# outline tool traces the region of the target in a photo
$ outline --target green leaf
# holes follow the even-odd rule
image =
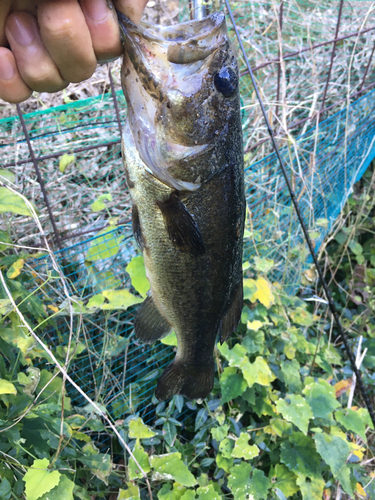
[[[235,446],[232,452],[232,457],[237,458],[243,458],[249,460],[259,455],[259,448],[255,445],[249,445],[249,436],[247,432],[243,432],[235,442]]]
[[[90,468],[93,474],[106,484],[108,484],[108,478],[112,470],[112,464],[110,456],[107,454],[98,454],[89,456],[83,457],[79,457],[79,460],[84,464]],[[84,448],[87,446],[86,444]]]
[[[50,492],[53,488],[57,486],[60,480],[61,474],[57,471],[52,471],[48,470],[49,462],[47,458],[40,460],[35,460],[32,466],[28,470],[23,478],[25,485],[26,500],[36,500],[46,493]]]
[[[255,268],[257,271],[266,274],[272,269],[274,265],[274,261],[270,259],[266,258],[262,258],[257,256],[254,257]]]
[[[164,423],[163,428],[163,433],[165,442],[171,447],[173,443],[177,434],[177,429],[174,423],[168,420]]]
[[[256,292],[257,291],[257,287],[255,281],[252,279],[246,279],[246,278],[243,280],[244,300],[250,300]]]
[[[177,346],[177,340],[176,333],[173,331],[160,340],[160,342],[164,344],[164,345]]]
[[[236,500],[246,500],[249,498],[250,490],[250,475],[253,469],[251,465],[245,462],[241,462],[240,464],[236,465],[231,469],[230,474],[228,478],[228,486],[232,492],[233,496]]]
[[[196,485],[196,480],[195,478],[181,459],[181,454],[178,452],[163,455],[153,456],[151,458],[151,464],[154,469],[155,473],[155,477],[165,478],[165,477],[174,479],[177,482],[187,487]]]
[[[10,245],[7,245],[12,243],[12,241],[8,233],[2,230],[0,230],[0,251],[6,250],[5,249]],[[0,313],[1,315],[1,311]]]
[[[116,500],[140,500],[140,496],[139,489],[138,485],[128,484],[128,489],[125,490],[121,489],[119,490],[118,499]]]
[[[271,485],[270,481],[264,474],[264,472],[258,469],[254,469],[251,465],[245,462],[242,462],[231,469],[228,481],[228,486],[236,500],[246,500],[251,497],[255,500],[262,500],[267,498],[268,491]],[[252,477],[250,477],[252,471]]]
[[[322,500],[323,496],[323,493],[325,482],[322,478],[315,478],[311,480],[307,478],[299,476],[297,480],[297,484],[298,484],[301,490],[302,494],[304,500]]]
[[[140,439],[138,437],[135,444],[133,450],[133,454],[135,458],[146,474],[151,470],[149,462],[148,454],[144,450],[140,443]],[[141,472],[133,459],[134,458],[130,458],[128,472],[129,470],[129,480],[133,480],[137,478],[142,478],[143,476],[142,472]]]
[[[195,492],[196,491],[188,489],[183,495],[180,500],[196,500],[196,497]]]
[[[91,204],[91,210],[94,212],[98,212],[106,208],[106,206],[104,202],[103,204],[103,200],[112,201],[113,199],[111,194],[109,193],[105,193],[101,195],[100,195],[95,202]]]
[[[286,385],[292,392],[299,392],[302,388],[301,378],[300,373],[300,365],[296,359],[290,360],[292,361],[287,360],[285,361],[281,361],[280,368],[281,366],[281,373],[279,377]]]
[[[8,478],[3,477],[0,486],[0,498],[3,500],[9,500],[11,497],[11,493],[12,493],[11,489],[11,485],[7,479]]]
[[[15,173],[10,170],[4,169],[0,169],[0,181],[5,182],[13,183],[13,185],[16,181],[16,177]]]
[[[141,418],[138,418],[130,420],[129,425],[129,438],[134,439],[132,438],[136,438],[143,439],[150,438],[156,435],[149,427],[144,424]]]
[[[247,324],[247,328],[251,331],[248,331],[242,343],[246,350],[250,354],[257,353],[262,353],[264,349],[264,345],[265,337],[263,332],[257,330],[257,327],[261,328],[262,326],[266,326],[268,323],[263,322],[256,320],[252,322],[248,321]]]
[[[346,465],[344,465],[340,470],[340,471],[337,478],[345,492],[351,497],[349,498],[355,498],[353,487],[351,479],[351,469]]]
[[[214,439],[219,442],[221,442],[227,436],[229,428],[229,424],[225,424],[219,427],[211,428],[211,432],[213,439]]]
[[[273,487],[280,489],[286,497],[290,497],[294,495],[294,494],[298,492],[299,488],[296,483],[297,476],[293,472],[289,471],[285,465],[281,464],[276,464],[275,470],[275,474],[277,481],[273,483]]]
[[[216,492],[213,485],[209,484],[210,485],[200,487],[195,491],[198,495],[198,500],[221,500],[221,496]]]
[[[132,294],[126,289],[121,290],[106,290],[102,292],[102,295],[109,301],[101,305],[102,310],[115,310],[119,309],[124,310],[135,304],[143,302],[143,299]]]
[[[11,212],[16,214],[21,215],[31,216],[31,213],[27,205],[21,196],[14,193],[5,187],[0,187],[0,212]]]
[[[161,500],[180,500],[187,490],[186,487],[183,486],[177,483],[173,483],[173,489],[170,484],[167,483],[162,486],[157,495],[158,499]]]
[[[232,467],[233,467],[234,459],[232,458],[225,458],[221,453],[217,453],[216,458],[216,462],[217,466],[219,469],[223,469],[225,472],[229,473]]]
[[[220,377],[220,383],[222,395],[221,400],[223,404],[231,400],[236,398],[240,395],[245,391],[247,387],[247,383],[243,378],[242,374],[238,373],[237,369],[234,367],[225,367]]]
[[[114,230],[113,227],[109,226],[98,233],[97,237],[92,241],[86,255],[86,262],[92,262],[105,259],[112,257],[118,253],[120,245],[125,237],[119,236],[117,230]]]
[[[60,158],[59,163],[59,169],[61,173],[64,173],[66,169],[70,164],[74,163],[75,159],[75,155],[74,154],[70,155],[68,153],[64,153]]]
[[[17,390],[15,386],[10,382],[3,379],[0,379],[0,395],[3,394],[10,394],[17,395]]]
[[[313,416],[313,414],[310,407],[303,397],[299,395],[289,395],[290,402],[289,405],[285,399],[279,399],[276,403],[276,407],[278,411],[282,413],[283,416],[286,420],[291,422],[297,427],[305,434],[307,434],[308,427],[309,421]]]
[[[330,467],[335,478],[337,478],[341,468],[344,466],[349,455],[350,451],[348,443],[338,436],[329,435],[325,433],[316,433],[314,436],[314,440],[316,444],[316,449],[323,459]]]
[[[101,294],[97,294],[91,297],[88,302],[86,307],[89,308],[102,308],[100,307],[104,304],[105,300],[104,296],[100,293]]]
[[[351,431],[359,435],[365,443],[367,441],[366,436],[366,431],[365,424],[360,414],[355,411],[351,409],[345,410],[339,410],[335,412],[335,418],[346,430]]]
[[[306,309],[301,307],[297,307],[295,310],[290,312],[289,314],[293,322],[299,325],[306,326],[311,326],[314,322],[313,315],[306,310]]]
[[[58,485],[38,499],[39,500],[74,500],[73,494],[73,490],[76,484],[66,476],[62,474],[59,481]]]
[[[340,406],[340,405],[335,396],[335,389],[329,383],[322,379],[320,379],[316,382],[313,381],[312,377],[305,380],[305,386],[303,393],[313,412],[314,418],[330,418],[331,412]]]
[[[289,437],[289,441],[284,441],[281,445],[281,452],[280,459],[288,468],[290,470],[298,474],[312,478],[320,477],[321,473],[319,465],[320,466],[321,459],[316,451],[315,445],[311,438],[302,434],[301,432],[295,432]]]
[[[234,443],[233,439],[225,438],[220,442],[219,446],[219,450],[224,458],[230,459],[232,456],[232,452],[234,447]]]
[[[150,288],[149,282],[146,276],[146,272],[144,263],[144,259],[142,255],[138,255],[140,256],[133,257],[130,262],[126,268],[126,270],[130,276],[132,285],[135,289],[141,296],[146,297],[147,293]]]

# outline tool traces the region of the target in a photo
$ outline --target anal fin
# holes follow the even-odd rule
[[[170,331],[171,327],[167,321],[158,310],[153,300],[152,296],[148,296],[140,307],[135,317],[134,326],[136,337],[143,342],[147,344],[151,344],[167,335]]]
[[[189,253],[196,256],[205,254],[205,248],[203,239],[198,226],[193,217],[180,199],[176,193],[172,193],[169,199],[163,202],[158,202],[158,205],[162,213],[167,230],[170,237],[175,246],[185,253]]]
[[[224,316],[222,320],[220,332],[220,340],[221,344],[227,340],[231,334],[235,331],[240,320],[242,311],[243,303],[243,283],[242,278],[236,290],[231,304],[228,310]]]

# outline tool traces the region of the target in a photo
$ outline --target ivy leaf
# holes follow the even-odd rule
[[[213,485],[209,483],[209,485],[201,487],[200,487],[195,491],[198,495],[198,500],[221,500],[221,498],[220,494],[216,492]]]
[[[73,490],[76,484],[66,476],[62,474],[59,481],[58,485],[48,492],[41,496],[38,500],[74,500],[73,494]]]
[[[113,227],[109,226],[98,233],[97,237],[92,241],[90,246],[87,252],[85,260],[88,262],[94,262],[98,260],[106,259],[114,256],[118,253],[119,249],[124,237],[120,235],[118,235],[118,231],[113,229]]]
[[[9,269],[7,272],[7,276],[9,279],[13,279],[20,275],[20,274],[25,262],[23,258],[19,259],[15,262],[13,264]]]
[[[359,435],[365,443],[367,441],[366,437],[366,433],[365,424],[363,420],[359,414],[351,409],[344,410],[339,410],[335,412],[335,418],[346,430],[351,431]]]
[[[0,395],[3,394],[10,394],[17,395],[17,390],[15,386],[10,382],[3,379],[0,379]]]
[[[31,216],[31,213],[27,205],[22,197],[11,191],[5,187],[0,187],[0,213],[7,212],[11,212],[20,215]]]
[[[148,454],[144,450],[140,443],[140,439],[138,437],[135,444],[133,450],[133,454],[135,458],[146,474],[151,470],[150,468]],[[130,458],[128,470],[129,472],[129,480],[133,480],[137,478],[142,478],[143,476],[142,472],[139,469],[133,458]]]
[[[57,471],[52,471],[48,470],[49,462],[47,458],[39,460],[34,460],[33,465],[28,470],[23,478],[25,485],[25,491],[27,500],[36,500],[46,493],[50,492],[53,488],[57,486],[60,480],[61,474]]]
[[[274,261],[270,259],[266,258],[262,258],[257,256],[254,257],[255,268],[257,271],[266,274],[271,270],[274,265]]]
[[[316,449],[323,459],[330,467],[335,478],[337,478],[341,468],[344,466],[349,455],[350,451],[348,443],[338,436],[329,435],[326,433],[316,433],[314,436],[314,440],[316,444]]]
[[[292,361],[287,360],[285,361],[281,361],[280,368],[281,366],[281,374],[279,374],[279,377],[286,385],[292,392],[299,392],[302,387],[300,371],[300,365],[296,359],[290,360]]]
[[[176,333],[173,331],[170,332],[170,333],[160,340],[160,342],[164,344],[164,345],[177,346],[177,340]]]
[[[222,395],[221,400],[223,404],[231,400],[236,398],[242,394],[247,388],[247,384],[242,375],[237,370],[235,367],[225,367],[220,377],[220,383]]]
[[[245,278],[243,281],[243,288],[244,300],[250,300],[256,292],[257,290],[257,286],[254,280],[252,279]]]
[[[144,424],[141,418],[138,418],[130,420],[129,425],[129,435],[128,433],[130,439],[136,438],[143,439],[150,438],[156,435],[149,427]]]
[[[235,446],[232,452],[232,457],[237,458],[243,458],[249,460],[259,455],[259,448],[255,445],[249,445],[249,436],[247,432],[243,432],[235,442]]]
[[[335,389],[327,381],[320,379],[316,382],[313,381],[312,377],[305,380],[305,386],[303,393],[312,410],[313,414],[315,418],[330,418],[331,412],[340,406],[340,405],[335,396]]]
[[[140,500],[140,496],[139,489],[138,485],[128,484],[128,488],[126,490],[120,489],[119,492],[117,500]]]
[[[109,193],[104,193],[100,195],[95,202],[91,204],[91,210],[94,212],[98,212],[106,208],[105,202],[104,204],[102,200],[113,201],[112,195]]]
[[[181,498],[187,490],[186,487],[183,486],[177,483],[173,483],[173,489],[170,484],[167,483],[162,486],[157,495],[158,499],[161,500],[180,500]]]
[[[232,458],[225,458],[221,453],[217,453],[216,458],[216,462],[217,466],[219,469],[223,469],[225,472],[229,473],[232,467],[233,467],[234,459]]]
[[[313,315],[306,310],[306,309],[301,307],[297,307],[295,310],[290,312],[289,314],[293,322],[299,325],[306,326],[311,326],[314,322]]]
[[[262,353],[264,350],[264,345],[265,337],[262,331],[248,331],[242,343],[248,353],[251,354],[258,352],[258,353]],[[256,320],[252,322],[247,322],[247,329],[254,330],[255,328],[254,324],[260,323],[262,327],[268,323],[261,322]],[[254,326],[252,328],[250,324]]]
[[[131,306],[135,304],[139,303],[144,300],[134,295],[127,289],[121,290],[106,290],[101,293],[109,302],[101,305],[101,310],[111,310],[118,309],[125,310]]]
[[[263,386],[269,386],[276,377],[272,373],[267,363],[263,357],[258,356],[253,363],[249,363],[244,362],[240,368],[242,369],[243,375],[249,387],[256,383]]]
[[[89,308],[99,308],[105,303],[105,299],[103,295],[100,293],[101,294],[97,294],[91,297],[88,302],[86,307]]]
[[[250,490],[249,484],[250,482],[250,477],[253,467],[249,464],[245,462],[241,462],[240,464],[236,465],[230,470],[230,474],[228,478],[228,486],[236,500],[246,500],[249,498]]]
[[[187,490],[183,495],[180,500],[196,500],[195,490]]]
[[[286,420],[291,422],[297,427],[305,434],[307,434],[308,427],[309,421],[313,416],[313,414],[310,407],[303,397],[299,395],[289,395],[290,403],[289,405],[286,400],[280,399],[276,402],[276,407],[278,411],[282,413],[283,416]]]
[[[245,462],[242,462],[231,469],[228,481],[228,486],[236,500],[245,500],[252,497],[255,500],[262,500],[267,498],[268,491],[271,485],[270,481],[260,469],[253,469],[251,465]],[[250,479],[251,473],[252,471],[252,476]]]
[[[143,255],[138,255],[140,256],[133,257],[130,262],[126,268],[126,272],[130,275],[131,279],[132,285],[139,294],[145,298],[150,287],[149,281],[146,276],[146,272],[145,268]]]
[[[178,452],[163,455],[153,456],[151,458],[151,465],[155,470],[154,478],[170,478],[187,487],[196,485],[196,479],[181,459],[181,454]]]
[[[288,468],[290,470],[298,474],[312,478],[320,477],[321,474],[319,466],[321,460],[316,450],[313,440],[309,437],[304,435],[300,432],[295,432],[289,437],[289,441],[284,441],[281,445],[281,452],[280,459]]]
[[[262,304],[268,309],[275,302],[275,298],[272,291],[272,286],[264,277],[260,277],[255,281],[257,290],[250,299],[254,303],[257,299]]]
[[[322,478],[315,478],[312,480],[301,476],[297,478],[297,483],[301,489],[302,495],[304,500],[321,500],[323,497],[323,493],[325,482]]]
[[[285,497],[290,497],[297,493],[299,489],[296,482],[297,476],[284,465],[282,464],[276,464],[275,470],[275,474],[277,481],[273,485],[273,487],[277,488],[282,491]]]
[[[227,436],[229,428],[229,426],[228,424],[224,424],[224,425],[217,427],[211,429],[212,438],[219,442],[221,442]]]
[[[109,454],[100,454],[96,453],[95,455],[88,456],[79,458],[80,461],[91,469],[92,473],[96,476],[102,481],[106,484],[108,484],[108,478],[112,470],[112,463]],[[86,444],[84,448],[88,446]]]
[[[219,450],[224,458],[230,459],[232,457],[232,453],[234,446],[234,442],[232,439],[226,438],[220,442],[219,446]]]

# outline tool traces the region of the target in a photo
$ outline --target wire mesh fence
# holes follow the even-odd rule
[[[55,256],[63,272],[75,303],[73,319],[70,318],[61,281],[53,276],[51,258],[47,253],[28,261],[31,286],[40,286],[39,292],[52,316],[47,327],[40,333],[63,360],[69,337],[72,342],[74,355],[70,363],[69,373],[88,395],[106,406],[115,418],[137,412],[150,423],[156,414],[152,396],[156,380],[173,355],[173,347],[159,343],[151,347],[137,343],[131,326],[135,309],[98,311],[89,307],[89,299],[100,292],[130,288],[130,279],[125,267],[139,251],[131,235],[131,207],[121,160],[120,127],[126,116],[126,105],[121,90],[99,97],[66,103],[57,107],[23,115],[24,125],[17,115],[0,121],[1,180],[9,182],[9,171],[18,188],[38,209],[43,229],[56,250]],[[375,155],[375,70],[373,60],[375,33],[373,6],[371,1],[341,2],[300,1],[280,2],[265,0],[256,2],[231,2],[236,21],[268,109],[271,123],[276,132],[296,195],[317,250],[333,225],[352,188]],[[244,259],[252,264],[254,257],[273,259],[273,268],[269,277],[291,291],[296,289],[310,263],[307,252],[276,157],[271,151],[266,130],[244,64],[240,58],[242,113],[244,138],[246,190],[248,206],[244,253]],[[41,235],[31,218],[15,216],[3,223],[10,225],[18,245],[41,246]],[[188,2],[180,2],[180,20],[189,19]],[[183,411],[194,409],[194,404],[187,403],[176,416],[183,421]],[[220,2],[212,2],[211,9],[222,8]]]

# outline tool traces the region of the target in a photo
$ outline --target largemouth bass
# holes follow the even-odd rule
[[[203,19],[168,27],[134,24],[124,16],[119,15],[125,41],[125,51],[122,70],[122,84],[128,107],[128,114],[122,140],[124,164],[132,202],[133,233],[143,252],[150,293],[138,311],[134,325],[136,337],[146,343],[152,343],[174,330],[177,336],[178,345],[175,359],[165,370],[157,384],[156,395],[160,401],[179,393],[191,399],[203,399],[211,392],[214,380],[214,348],[217,335],[222,342],[236,329],[241,313],[243,300],[242,277],[242,252],[245,209],[243,153],[237,58],[229,39],[224,14],[215,13]]]

